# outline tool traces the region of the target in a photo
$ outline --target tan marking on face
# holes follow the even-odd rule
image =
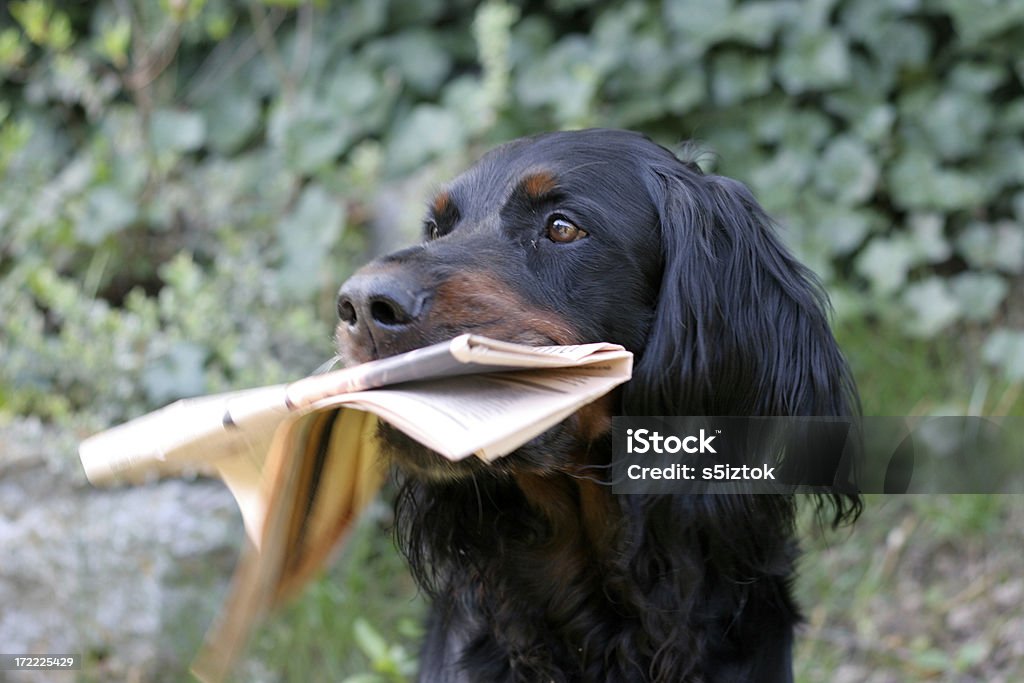
[[[555,190],[558,185],[557,180],[553,174],[547,171],[537,171],[528,175],[520,182],[523,189],[530,198],[534,200],[540,200]]]
[[[579,343],[579,335],[568,322],[561,319],[553,312],[541,309],[518,296],[512,288],[487,273],[465,272],[453,275],[436,288],[426,324],[460,329],[495,338],[520,343],[542,345],[567,345]]]
[[[450,194],[447,190],[443,190],[436,195],[431,205],[433,212],[435,216],[441,216],[449,209],[452,200]]]

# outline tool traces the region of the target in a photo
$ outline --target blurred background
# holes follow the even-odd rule
[[[200,478],[103,491],[88,487],[77,463],[76,442],[93,432],[186,396],[284,381],[307,374],[331,356],[335,290],[354,269],[373,255],[413,241],[428,194],[495,143],[544,130],[598,126],[639,129],[669,147],[695,139],[705,169],[742,179],[779,221],[785,242],[823,278],[834,301],[836,331],[854,367],[867,415],[1024,415],[1024,4],[1016,0],[742,0],[486,2],[426,0],[108,0],[92,1],[20,0],[0,7],[0,625],[1,648],[10,652],[78,652],[86,657],[78,681],[181,681],[223,594],[243,534],[234,504],[219,484]],[[808,617],[796,654],[800,681],[1016,681],[1024,679],[1024,501],[1018,496],[875,496],[856,528],[827,533],[805,518],[809,549],[798,586]],[[413,671],[422,604],[391,544],[387,504],[373,507],[329,574],[257,633],[238,674],[239,681],[404,681]]]

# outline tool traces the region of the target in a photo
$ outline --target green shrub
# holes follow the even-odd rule
[[[376,198],[398,196],[415,210],[422,198],[403,192],[444,178],[489,144],[539,130],[583,126],[636,128],[669,145],[694,137],[713,153],[700,162],[747,182],[785,227],[785,238],[834,291],[840,317],[869,317],[923,338],[963,329],[991,336],[975,358],[1015,382],[1024,381],[1024,323],[1018,303],[1024,262],[1024,80],[1024,10],[1019,2],[883,0],[621,2],[559,0],[543,11],[497,0],[487,2],[146,0],[70,4],[25,0],[9,4],[0,29],[0,339],[0,407],[55,419],[76,415],[101,423],[136,414],[178,396],[282,379],[307,372],[331,355],[332,297],[337,285],[393,225],[375,225]]]

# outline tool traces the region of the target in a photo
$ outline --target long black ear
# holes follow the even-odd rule
[[[815,275],[794,259],[775,234],[773,223],[743,184],[725,177],[704,175],[695,167],[671,158],[652,164],[647,182],[649,193],[658,211],[664,262],[660,292],[652,327],[624,397],[627,413],[640,415],[777,416],[852,416],[860,413],[859,401],[851,374],[828,325],[828,299]],[[836,499],[839,516],[854,513]]]

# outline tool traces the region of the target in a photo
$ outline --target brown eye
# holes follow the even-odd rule
[[[428,241],[437,240],[440,236],[440,230],[436,222],[431,219],[427,219],[424,223],[424,231]]]
[[[550,240],[556,243],[567,243],[576,241],[587,237],[588,233],[577,226],[563,216],[559,215],[555,215],[549,219],[547,229],[547,235]]]

